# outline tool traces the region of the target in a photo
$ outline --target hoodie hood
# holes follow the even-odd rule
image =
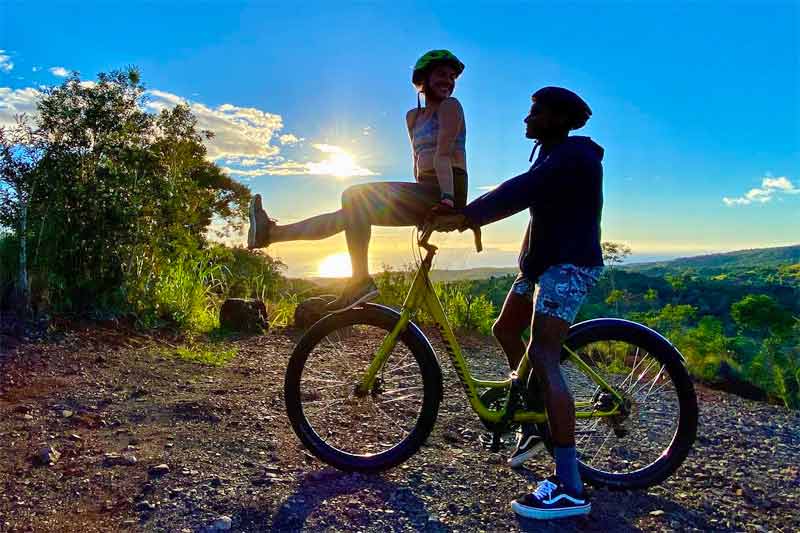
[[[569,146],[572,149],[576,149],[581,150],[596,157],[598,161],[602,161],[604,154],[604,150],[600,145],[595,142],[588,136],[569,136],[564,144]]]

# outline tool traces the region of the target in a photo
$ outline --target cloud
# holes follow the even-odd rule
[[[225,166],[221,166],[222,170],[232,175],[236,176],[249,178],[269,175],[278,176],[305,175],[310,174],[308,164],[294,161],[280,161],[278,162],[262,164],[254,168],[248,168],[244,169]]]
[[[786,177],[764,177],[762,181],[761,187],[751,189],[741,197],[723,197],[723,203],[728,206],[747,205],[754,203],[767,203],[777,196],[800,194],[800,188],[798,188]]]
[[[37,66],[33,66],[31,71],[35,73],[41,70],[41,67]]]
[[[263,159],[249,159],[230,157],[223,158],[225,163],[221,168],[232,175],[247,178],[269,175],[277,176],[304,175],[346,177],[378,175],[377,173],[358,164],[353,156],[349,155],[345,150],[338,146],[327,144],[314,144],[313,147],[319,151],[329,155],[321,161],[314,161],[302,162],[291,160],[287,160],[278,155]]]
[[[298,137],[292,134],[283,134],[279,136],[279,140],[280,144],[285,145],[292,145],[296,144],[300,142],[304,139]]]
[[[63,67],[59,66],[55,66],[48,69],[51,74],[58,77],[65,77],[69,76],[69,71]]]
[[[34,88],[12,89],[8,87],[0,87],[0,127],[7,126],[5,127],[16,125],[16,116],[24,114],[30,117],[37,116],[37,103],[42,94],[41,92]]]
[[[209,159],[230,158],[266,158],[279,154],[280,148],[270,143],[274,135],[283,128],[282,117],[277,114],[265,112],[257,108],[236,106],[226,103],[213,108],[202,103],[189,101],[179,96],[159,90],[150,90],[146,92],[148,99],[144,104],[147,111],[158,112],[182,104],[188,105],[197,118],[199,127],[214,132],[214,138],[207,142],[208,154]]]
[[[283,119],[279,114],[271,113],[250,107],[241,107],[226,103],[215,107],[192,101],[168,92],[153,89],[146,91],[142,106],[146,111],[157,113],[180,104],[187,105],[197,119],[199,129],[213,131],[214,137],[206,142],[208,158],[220,164],[221,168],[232,175],[247,178],[266,175],[286,176],[291,175],[308,175],[344,177],[377,175],[373,171],[358,163],[355,158],[341,147],[332,144],[318,143],[312,145],[315,150],[324,154],[319,161],[311,154],[304,154],[295,158],[304,160],[289,160],[281,154],[281,147],[300,143],[304,138],[290,133],[282,133]],[[16,90],[6,87],[0,87],[0,126],[16,124],[15,116],[23,113],[33,117],[37,115],[36,105],[43,92],[32,87]],[[85,87],[92,87],[97,83],[89,80],[80,83]]]
[[[5,54],[5,50],[0,50],[0,71],[7,73],[14,69],[14,64],[11,60],[9,55]]]
[[[340,154],[344,153],[344,151],[341,147],[333,145],[325,144],[313,144],[312,146],[316,149],[320,151],[325,153]]]

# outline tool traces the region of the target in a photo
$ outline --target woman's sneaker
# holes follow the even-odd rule
[[[591,505],[586,496],[585,491],[581,494],[570,493],[560,482],[557,476],[552,476],[540,482],[534,492],[517,499],[511,503],[512,510],[518,515],[528,518],[546,520],[590,514]]]
[[[248,249],[268,247],[270,243],[269,238],[270,228],[276,224],[268,217],[262,206],[262,200],[259,193],[253,196],[249,205],[249,215],[250,227],[248,233]]]
[[[349,282],[340,296],[335,300],[326,306],[326,312],[331,313],[335,313],[344,311],[375,298],[379,293],[373,279],[369,276],[356,282]]]
[[[511,468],[519,468],[529,459],[540,452],[544,447],[544,442],[542,438],[538,433],[534,424],[523,424],[519,434],[516,447],[509,458],[508,463]]]

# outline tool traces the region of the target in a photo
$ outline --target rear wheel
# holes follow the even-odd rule
[[[428,437],[435,423],[442,394],[442,375],[430,344],[416,326],[411,323],[401,335],[369,393],[362,397],[355,395],[356,386],[382,342],[395,325],[399,316],[389,308],[371,305],[327,316],[312,326],[299,342],[290,359],[285,380],[285,400],[288,414],[294,430],[308,450],[321,460],[341,470],[371,472],[386,470],[403,462],[415,453]]]
[[[626,414],[609,418],[577,418],[575,436],[581,475],[589,484],[617,489],[640,489],[660,483],[675,471],[686,458],[696,437],[698,414],[696,397],[692,383],[680,354],[667,340],[653,330],[632,322],[618,319],[598,319],[574,325],[565,344],[606,381],[623,394],[628,403]],[[609,411],[615,400],[567,359],[562,366],[562,373],[572,392],[576,403],[585,403],[577,412]]]

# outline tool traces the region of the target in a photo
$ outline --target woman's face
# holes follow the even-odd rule
[[[452,66],[446,65],[440,65],[431,70],[425,89],[426,98],[437,100],[441,101],[452,95],[455,87],[455,82],[458,75],[457,71]]]

